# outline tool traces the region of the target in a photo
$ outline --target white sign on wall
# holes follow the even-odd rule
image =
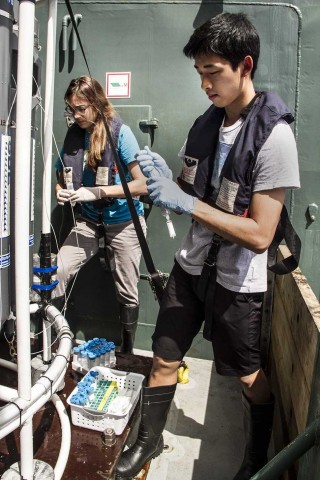
[[[107,98],[130,98],[131,76],[131,72],[106,72],[106,94]]]

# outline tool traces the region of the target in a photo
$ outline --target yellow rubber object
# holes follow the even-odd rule
[[[183,384],[185,384],[189,382],[189,369],[188,365],[184,362],[183,361],[181,365],[178,369],[178,383]]]

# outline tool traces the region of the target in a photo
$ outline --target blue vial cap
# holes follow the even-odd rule
[[[72,395],[70,399],[71,403],[76,404],[78,403],[78,394],[73,394],[75,395]]]

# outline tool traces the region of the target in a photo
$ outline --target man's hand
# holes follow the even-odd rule
[[[69,198],[71,202],[90,202],[101,199],[101,191],[100,187],[80,187],[79,189],[73,192],[71,192],[70,198]]]
[[[144,150],[140,150],[135,156],[136,160],[137,160],[142,171],[145,177],[151,178],[160,177],[164,177],[172,179],[172,172],[163,158],[158,154],[150,151],[149,147],[145,146]]]
[[[70,191],[69,191],[65,189],[58,189],[56,192],[57,203],[62,206],[67,202],[70,200]]]
[[[177,184],[168,178],[160,177],[155,178],[149,178],[147,181],[147,188],[151,199],[155,205],[161,208],[167,208],[173,210],[178,213],[184,213],[190,215],[192,214],[194,210],[195,198],[183,192]]]

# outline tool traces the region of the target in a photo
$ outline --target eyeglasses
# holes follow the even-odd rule
[[[81,106],[71,107],[71,106],[67,104],[65,108],[65,112],[68,116],[69,115],[73,116],[76,112],[80,114],[80,115],[84,115],[87,109],[87,108],[91,106],[90,104],[85,106]]]

